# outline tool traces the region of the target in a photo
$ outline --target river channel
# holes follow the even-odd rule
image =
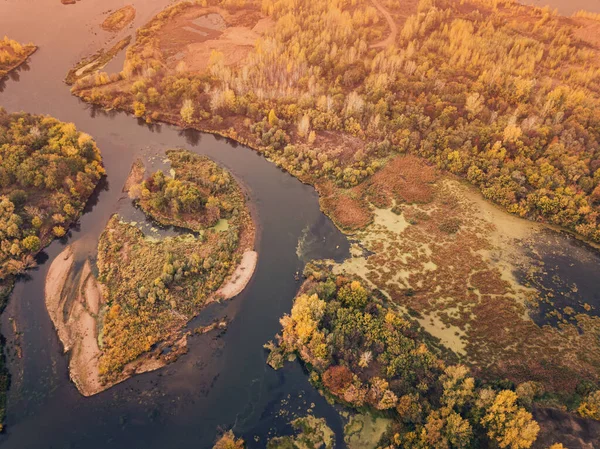
[[[263,345],[279,331],[279,318],[289,310],[299,284],[295,276],[310,258],[343,258],[349,253],[347,240],[319,210],[317,193],[248,148],[213,136],[162,125],[148,125],[122,113],[99,112],[72,96],[63,81],[65,73],[80,58],[101,48],[108,35],[98,28],[105,11],[123,6],[124,2],[83,0],[69,7],[57,0],[11,1],[0,3],[0,31],[20,41],[32,41],[40,47],[27,65],[0,84],[0,105],[10,111],[50,114],[93,136],[100,147],[108,176],[90,202],[77,227],[62,241],[55,241],[39,258],[40,266],[18,282],[2,319],[2,329],[7,339],[9,367],[13,378],[8,401],[7,430],[0,438],[2,448],[208,448],[214,442],[218,428],[232,428],[252,446],[261,447],[276,428],[281,435],[294,413],[302,414],[312,407],[316,416],[326,417],[330,426],[342,436],[341,418],[310,385],[299,364],[291,364],[277,373],[266,365]],[[127,200],[121,190],[132,163],[139,154],[158,153],[176,146],[207,155],[229,169],[246,187],[258,226],[259,263],[253,279],[246,290],[233,300],[207,309],[195,323],[209,323],[213,317],[227,316],[232,321],[223,335],[209,334],[190,338],[189,353],[163,369],[135,377],[91,398],[83,398],[69,379],[66,358],[44,305],[44,281],[49,265],[67,244],[76,244],[79,258],[95,257],[97,240],[110,216]],[[142,25],[168,3],[163,1],[132,1],[138,12],[133,28]],[[17,344],[21,349],[21,358],[16,353]],[[18,333],[13,332],[13,319]]]

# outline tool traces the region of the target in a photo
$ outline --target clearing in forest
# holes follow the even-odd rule
[[[208,67],[213,52],[220,52],[225,66],[235,65],[243,61],[248,54],[253,48],[256,42],[272,25],[271,20],[263,17],[257,10],[242,10],[232,13],[218,7],[206,8],[200,6],[189,8],[182,14],[176,16],[165,24],[158,37],[160,50],[168,67],[172,69],[183,63],[179,70],[187,70],[193,72],[202,72]]]

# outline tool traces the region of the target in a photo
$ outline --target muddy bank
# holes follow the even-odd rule
[[[62,344],[64,352],[68,354],[70,378],[83,396],[91,396],[107,389],[135,375],[158,369],[175,360],[182,354],[187,352],[187,339],[189,333],[176,333],[149,351],[126,365],[117,379],[106,383],[101,379],[99,362],[101,354],[102,326],[103,315],[106,311],[105,288],[94,276],[90,260],[85,258],[84,263],[77,259],[77,249],[69,246],[55,258],[48,271],[45,287],[45,300],[47,309]]]

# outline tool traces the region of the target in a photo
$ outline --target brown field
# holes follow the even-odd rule
[[[174,70],[182,61],[187,72],[202,72],[207,68],[213,51],[222,52],[225,66],[230,66],[240,63],[253,48],[256,40],[268,29],[272,26],[270,19],[263,18],[260,13],[254,10],[240,10],[233,14],[221,8],[215,7],[206,8],[198,6],[190,8],[167,23],[161,31],[159,38],[159,47],[169,68]]]

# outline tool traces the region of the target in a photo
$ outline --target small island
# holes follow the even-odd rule
[[[135,8],[131,5],[127,5],[115,11],[108,15],[101,25],[101,28],[107,31],[112,32],[116,32],[120,31],[130,24],[135,18],[136,12]]]
[[[38,48],[32,43],[25,45],[20,44],[20,43],[5,36],[0,42],[0,78],[4,77],[10,72],[18,67],[26,61]]]
[[[81,215],[86,204],[104,173],[100,152],[90,136],[77,130],[73,124],[64,123],[47,116],[35,116],[23,113],[9,114],[0,107],[0,312],[5,308],[16,278],[28,269],[36,266],[35,256],[56,238],[63,237],[69,228]],[[4,356],[0,356],[0,428],[4,419],[8,373],[4,365]],[[3,348],[0,342],[0,353],[4,355]]]
[[[186,351],[188,333],[184,332],[184,326],[212,301],[232,298],[241,292],[251,279],[257,260],[257,253],[253,250],[255,230],[243,191],[230,173],[209,159],[183,150],[169,150],[167,154],[170,169],[169,176],[159,169],[145,178],[145,165],[140,161],[135,163],[125,187],[135,203],[158,227],[173,227],[178,231],[176,236],[156,237],[145,235],[141,228],[117,215],[113,215],[99,239],[97,262],[98,277],[93,276],[92,262],[87,260],[79,274],[73,275],[75,257],[70,246],[53,263],[48,274],[46,288],[46,304],[66,351],[70,352],[70,373],[80,392],[88,397],[136,374],[160,368]]]

